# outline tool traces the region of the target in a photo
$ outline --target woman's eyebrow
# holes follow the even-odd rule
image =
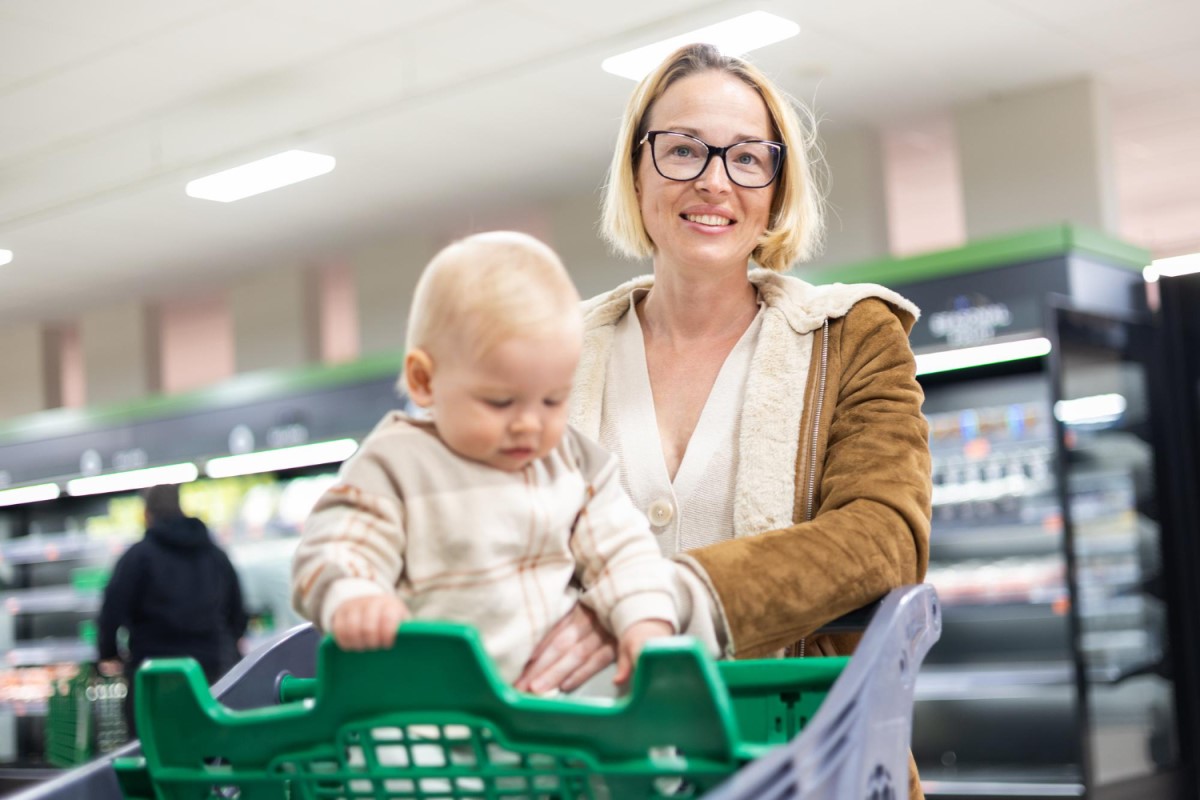
[[[731,143],[736,143],[749,140],[769,140],[771,135],[737,133]],[[686,126],[674,126],[665,129],[673,132],[682,133],[704,140],[698,129],[693,128]]]

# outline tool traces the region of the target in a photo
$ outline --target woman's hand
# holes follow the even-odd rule
[[[555,688],[570,692],[577,688],[602,669],[612,663],[616,656],[616,645],[614,637],[602,627],[594,612],[581,604],[576,604],[545,636],[533,652],[523,672],[513,685],[519,690],[541,695]]]
[[[410,616],[408,609],[400,599],[391,594],[380,594],[352,598],[340,605],[336,610],[331,621],[331,633],[339,646],[348,651],[387,649],[393,645],[399,624]]]

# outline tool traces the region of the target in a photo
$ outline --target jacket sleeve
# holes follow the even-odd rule
[[[245,635],[248,624],[248,616],[245,610],[238,572],[228,557],[222,552],[223,559],[228,575],[226,626],[230,635],[235,641]]]
[[[100,661],[118,658],[117,637],[118,629],[129,625],[142,583],[142,569],[141,548],[138,543],[134,545],[117,560],[104,592],[102,604],[97,624],[97,648]]]
[[[344,466],[338,482],[319,499],[307,521],[292,562],[292,602],[296,611],[327,632],[334,613],[340,604],[357,597],[395,592],[402,571],[405,542],[402,502],[395,488],[395,478],[376,437],[372,435]]]
[[[596,612],[603,623],[613,634],[619,636],[633,623],[651,619],[667,621],[679,631],[679,622],[674,589],[674,567],[661,553],[646,518],[634,505],[619,484],[617,459],[581,437],[579,441],[585,450],[584,472],[588,482],[586,503],[577,518],[570,542],[571,551],[576,560],[576,574],[585,591],[581,600]],[[592,471],[589,464],[596,464],[598,468]]]
[[[830,325],[828,363],[834,386],[827,383],[824,404],[828,434],[813,460],[817,465],[813,520],[783,529],[717,544],[690,552],[684,559],[700,567],[718,596],[734,653],[741,658],[762,656],[806,636],[828,621],[875,600],[894,587],[923,581],[928,561],[931,486],[927,423],[921,413],[923,393],[915,377],[915,364],[903,325],[889,306],[877,299],[857,303],[840,325]],[[801,457],[797,466],[797,486],[807,486],[809,459]],[[802,498],[798,498],[796,515],[804,514]],[[818,363],[819,338],[814,347],[814,365]],[[801,442],[802,457],[811,445]],[[812,390],[805,402],[815,402]]]

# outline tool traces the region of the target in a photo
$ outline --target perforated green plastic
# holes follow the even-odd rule
[[[70,767],[82,764],[101,754],[110,752],[125,741],[127,735],[121,707],[125,696],[124,678],[105,677],[95,674],[90,663],[80,664],[77,674],[69,680],[55,686],[47,705],[45,744],[45,757],[48,762],[58,767]]]
[[[187,659],[150,661],[138,672],[137,724],[142,736],[142,757],[115,760],[125,797],[166,800],[237,797],[243,800],[325,800],[329,798],[399,800],[666,798],[698,796],[774,745],[791,739],[811,716],[847,662],[843,657],[716,664],[690,639],[671,639],[650,643],[640,659],[628,697],[615,701],[535,697],[518,693],[498,679],[472,628],[444,623],[410,622],[403,624],[391,651],[344,653],[328,637],[319,647],[316,679],[284,681],[281,705],[235,712],[213,701],[198,665]]]

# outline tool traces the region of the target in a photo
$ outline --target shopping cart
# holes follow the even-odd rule
[[[113,751],[127,739],[123,705],[126,692],[125,678],[104,676],[96,673],[92,662],[78,665],[76,674],[67,680],[57,681],[48,700],[45,733],[45,755],[48,762],[60,767],[71,767],[88,762],[96,756]]]
[[[416,622],[402,625],[394,652],[345,653],[303,625],[245,659],[210,692],[197,665],[185,660],[150,662],[138,673],[138,724],[144,740],[19,795],[22,800],[261,798],[373,798],[377,800],[533,798],[552,800],[699,797],[727,800],[780,797],[835,800],[903,797],[906,784],[913,687],[919,665],[941,630],[936,593],[927,585],[895,589],[877,605],[854,657],[715,663],[687,638],[650,643],[640,659],[628,697],[614,701],[522,696],[496,678],[474,632],[462,626]]]

